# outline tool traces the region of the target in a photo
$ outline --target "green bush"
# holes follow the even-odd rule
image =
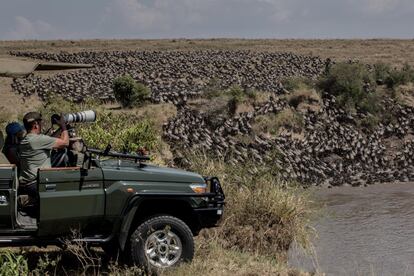
[[[125,75],[115,79],[112,86],[116,100],[124,107],[131,107],[143,104],[149,97],[151,92],[149,88],[144,85],[140,83],[135,82],[135,81],[130,75]]]
[[[95,100],[90,98],[85,100],[81,103],[74,103],[66,100],[62,97],[51,94],[47,99],[47,101],[41,107],[36,110],[42,114],[43,120],[45,124],[45,130],[49,128],[51,125],[50,119],[53,114],[58,114],[65,113],[63,114],[77,112],[88,110],[96,110],[100,109],[99,105],[100,103]],[[20,121],[22,121],[24,114],[20,114]]]
[[[76,104],[66,101],[62,98],[56,97],[39,109],[47,123],[51,115],[56,114],[81,111],[91,109],[95,110],[97,114],[96,122],[92,123],[82,123],[76,125],[77,134],[84,139],[85,143],[91,148],[103,149],[110,143],[114,150],[135,152],[140,148],[144,148],[148,150],[154,150],[158,145],[160,140],[159,135],[153,122],[145,116],[138,116],[130,112],[110,112],[104,109],[91,100],[81,104]]]
[[[389,77],[391,70],[391,69],[390,65],[382,62],[377,62],[379,63],[374,64],[374,76],[377,83],[381,84],[385,83],[385,80]]]
[[[386,83],[387,88],[394,89],[400,85],[404,85],[410,82],[414,82],[414,70],[410,65],[406,64],[405,64],[403,68],[400,70],[396,69],[390,70],[389,74],[385,80],[385,85]]]
[[[80,124],[78,128],[78,132],[88,146],[92,148],[104,149],[110,143],[115,150],[121,151],[125,150],[129,152],[134,152],[141,148],[151,150],[155,149],[159,141],[159,136],[152,121],[147,119],[143,119],[128,113],[114,113],[101,110],[97,115],[97,121],[92,124]]]
[[[375,87],[375,83],[372,75],[364,65],[353,63],[339,63],[332,66],[331,70],[325,75],[320,78],[318,82],[318,88],[327,93],[336,96],[338,104],[349,111],[357,109],[361,109],[361,111],[367,111],[363,109],[367,104],[361,105],[361,103],[378,99],[375,97],[368,98],[369,94]]]
[[[256,99],[257,95],[257,93],[255,90],[251,89],[244,89],[239,86],[231,86],[226,93],[230,96],[230,98],[235,100],[238,103],[240,103],[248,99]]]

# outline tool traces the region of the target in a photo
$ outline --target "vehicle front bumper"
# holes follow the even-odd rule
[[[193,209],[198,219],[201,228],[207,228],[216,226],[219,221],[223,215],[225,202],[225,196],[223,190],[219,181],[217,177],[205,177],[205,180],[209,187],[210,191],[206,207]]]
[[[217,226],[217,224],[221,218],[223,214],[223,206],[221,207],[204,208],[194,209],[195,214],[197,217],[199,222],[200,228],[208,228]]]

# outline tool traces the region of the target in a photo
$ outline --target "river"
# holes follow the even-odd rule
[[[414,183],[394,183],[390,184],[378,184],[360,188],[342,187],[316,191],[316,198],[326,203],[326,213],[314,224],[319,237],[314,241],[315,257],[306,257],[297,250],[290,250],[289,259],[290,265],[309,271],[315,271],[316,269],[329,275],[414,275]]]

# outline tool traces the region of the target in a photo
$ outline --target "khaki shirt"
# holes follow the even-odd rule
[[[10,163],[4,154],[0,151],[0,164],[10,164]]]
[[[0,130],[0,164],[9,164],[9,162],[5,155],[4,155],[2,151],[4,145],[4,141],[3,134]]]
[[[52,148],[56,143],[57,138],[55,138],[41,134],[34,134],[30,133],[25,136],[21,142],[19,147],[20,159],[20,181],[25,182],[29,182],[35,180],[37,176],[37,172],[39,168],[51,168],[51,161],[50,157]]]

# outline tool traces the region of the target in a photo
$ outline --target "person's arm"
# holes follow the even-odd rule
[[[53,148],[58,149],[64,148],[68,146],[69,146],[69,137],[68,132],[66,128],[66,124],[64,119],[64,115],[62,114],[61,114],[59,123],[61,130],[61,134],[60,138],[57,138],[53,147]]]

